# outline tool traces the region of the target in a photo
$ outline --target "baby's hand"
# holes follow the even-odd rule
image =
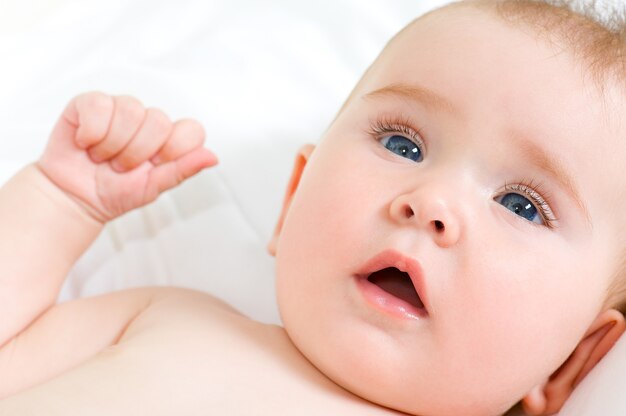
[[[126,96],[110,96],[96,92],[81,94],[71,100],[54,128],[44,153],[37,165],[48,178],[71,197],[94,218],[103,223],[131,210],[155,200],[160,193],[175,186],[205,168],[215,165],[218,161],[213,153],[202,147],[204,140],[204,130],[197,121],[186,119],[172,123],[164,113],[154,108],[146,108],[136,99]]]

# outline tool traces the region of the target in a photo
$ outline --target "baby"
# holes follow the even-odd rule
[[[129,97],[90,93],[73,98],[59,119],[41,159],[18,173],[0,190],[0,317],[0,415],[56,414],[89,415],[295,414],[302,415],[501,415],[520,402],[529,415],[556,413],[577,385],[624,333],[624,264],[626,127],[621,118],[626,102],[624,64],[620,36],[567,9],[530,1],[476,1],[456,3],[421,17],[398,34],[367,71],[317,146],[305,145],[298,153],[269,252],[277,259],[277,296],[284,328],[252,321],[213,297],[193,290],[170,288],[135,289],[54,305],[67,271],[94,240],[106,222],[155,199],[161,193],[218,161],[203,145],[204,132],[195,120],[170,121],[165,114]]]

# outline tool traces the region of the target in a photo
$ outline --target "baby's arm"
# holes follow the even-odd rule
[[[61,285],[70,268],[100,232],[105,222],[155,199],[161,193],[201,170],[218,162],[214,155],[202,147],[204,132],[196,122],[183,120],[173,123],[159,110],[145,108],[136,100],[129,97],[110,97],[100,93],[89,93],[77,97],[70,102],[53,130],[47,147],[41,159],[16,174],[0,191],[0,354],[6,358],[8,347],[16,348],[12,341],[18,334],[26,332],[33,323],[45,321],[46,310],[54,303]],[[145,302],[142,298],[134,303]]]
[[[91,243],[101,230],[102,224],[94,220],[75,204],[42,173],[36,165],[29,165],[12,178],[0,191],[0,299],[0,347],[24,328],[55,301],[61,285],[71,266]]]

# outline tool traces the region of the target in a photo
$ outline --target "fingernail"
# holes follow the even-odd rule
[[[124,172],[125,170],[125,169],[117,160],[113,160],[115,161],[110,162],[110,164],[113,170],[114,170],[117,172]]]
[[[89,153],[89,156],[94,163],[101,163],[103,160],[103,158],[97,154],[91,153]]]

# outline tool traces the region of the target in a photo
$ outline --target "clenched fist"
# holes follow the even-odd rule
[[[163,112],[157,109],[144,107],[137,99],[126,96],[110,96],[97,92],[90,92],[78,96],[70,101],[54,128],[44,153],[36,165],[55,184],[69,195],[97,221],[104,223],[126,212],[155,200],[160,193],[173,187],[200,171],[217,163],[216,156],[202,146],[205,138],[204,130],[198,122],[188,119],[171,122]]]

